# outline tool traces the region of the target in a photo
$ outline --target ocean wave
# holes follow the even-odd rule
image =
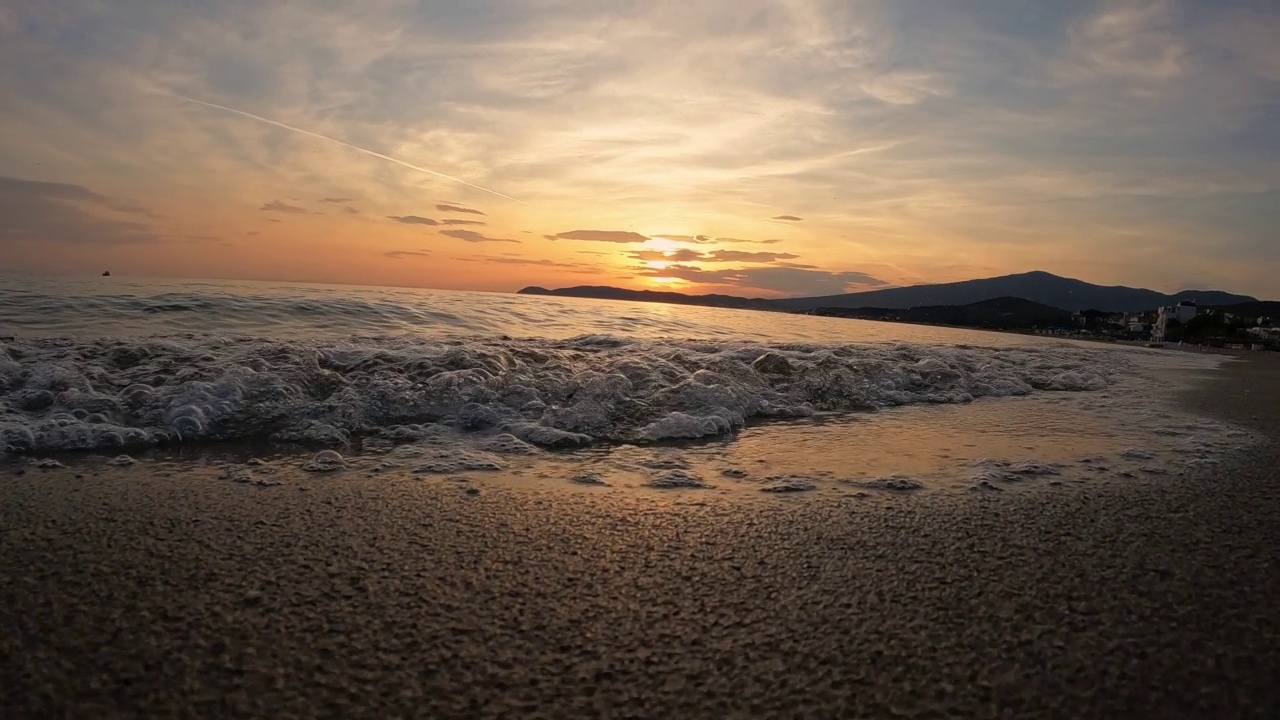
[[[337,447],[371,436],[398,442],[429,440],[438,428],[509,436],[509,441],[547,447],[574,447],[599,442],[645,443],[726,435],[754,420],[805,417],[820,412],[866,411],[907,404],[965,402],[981,397],[1026,395],[1038,391],[1087,391],[1107,388],[1133,364],[1123,353],[1064,345],[993,348],[896,344],[776,343],[652,340],[593,334],[565,340],[486,338],[435,340],[413,337],[369,337],[340,342],[317,340],[286,341],[191,334],[138,339],[7,338],[0,341],[0,453],[42,453],[71,450],[109,451],[173,443],[262,439]]]

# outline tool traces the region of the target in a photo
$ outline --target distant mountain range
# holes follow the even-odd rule
[[[581,286],[553,290],[537,287],[523,288],[521,294],[595,298],[766,310],[807,311],[823,308],[876,308],[889,310],[923,307],[960,306],[1005,298],[1022,299],[1055,309],[1073,312],[1090,309],[1111,312],[1139,312],[1190,300],[1204,306],[1221,306],[1255,302],[1256,298],[1212,290],[1188,290],[1170,295],[1147,289],[1118,286],[1101,286],[1040,271],[989,278],[941,284],[922,285],[829,296],[771,300],[720,295],[689,295],[672,292],[637,291],[605,286]]]

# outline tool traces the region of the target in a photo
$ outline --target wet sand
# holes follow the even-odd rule
[[[1274,441],[1193,478],[1126,479],[1016,493],[939,492],[857,497],[720,497],[692,491],[606,494],[580,489],[485,486],[474,496],[457,484],[400,478],[316,478],[307,488],[238,486],[205,471],[167,478],[128,467],[77,479],[68,471],[0,472],[0,694],[4,717],[523,717],[709,718],[786,717],[1270,718],[1280,715],[1280,364],[1271,357],[1231,363],[1185,399],[1200,412],[1250,425]]]

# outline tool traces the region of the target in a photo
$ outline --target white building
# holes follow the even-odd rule
[[[1185,324],[1198,315],[1198,308],[1194,301],[1184,301],[1175,306],[1162,307],[1158,309],[1156,322],[1152,331],[1152,340],[1157,341],[1165,341],[1169,324],[1174,321],[1180,324]]]

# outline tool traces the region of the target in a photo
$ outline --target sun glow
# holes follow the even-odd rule
[[[683,282],[681,279],[672,277],[650,277],[645,279],[652,284],[667,287],[679,284]]]
[[[645,244],[646,247],[665,252],[670,252],[681,248],[681,243],[662,237],[651,237]]]

